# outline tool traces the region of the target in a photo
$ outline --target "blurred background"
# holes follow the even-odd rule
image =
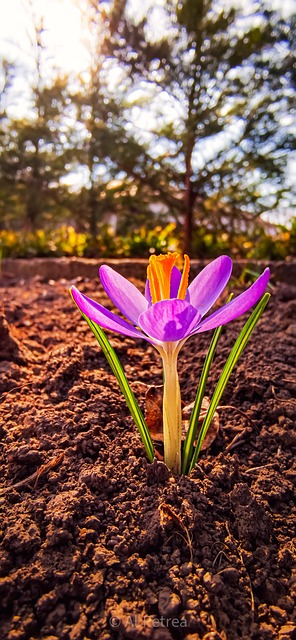
[[[172,250],[187,251],[193,257],[210,258],[225,252],[233,257],[283,259],[296,254],[296,151],[295,66],[296,2],[292,0],[113,0],[102,2],[91,0],[10,0],[3,3],[0,30],[0,257],[57,256],[61,255],[147,257],[148,253]]]

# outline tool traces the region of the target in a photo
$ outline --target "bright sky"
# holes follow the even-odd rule
[[[0,11],[1,15],[0,28],[0,55],[7,54],[18,57],[21,51],[29,50],[28,30],[30,26],[30,6],[32,5],[36,14],[45,16],[45,25],[48,30],[47,41],[54,55],[57,64],[67,71],[84,68],[87,61],[87,53],[83,43],[84,30],[81,17],[85,6],[85,0],[0,0]],[[163,30],[163,13],[161,7],[165,0],[160,0],[156,3],[151,0],[129,0],[128,5],[136,19],[144,15],[153,8],[152,14],[153,31]],[[266,0],[274,8],[281,8],[283,14],[288,14],[295,10],[295,0]],[[241,1],[245,7],[251,0],[240,0],[236,0],[239,5]]]
[[[26,57],[30,50],[30,40],[29,36],[32,22],[32,8],[37,17],[44,16],[44,25],[46,29],[45,44],[49,47],[56,65],[66,71],[81,71],[87,66],[88,56],[85,44],[87,36],[82,17],[85,9],[85,0],[0,0],[0,56],[15,58]],[[128,9],[138,20],[149,11],[154,35],[160,35],[164,27],[164,15],[162,9],[165,0],[160,0],[156,3],[152,0],[129,0]],[[295,0],[264,0],[273,7],[280,8],[284,14],[289,14],[295,10]],[[253,0],[236,0],[237,4],[242,3],[246,8]],[[105,0],[107,5],[109,0]]]
[[[85,33],[82,25],[81,12],[78,7],[83,10],[83,1],[79,3],[79,0],[39,0],[33,4],[37,17],[44,16],[44,25],[47,31],[44,35],[45,42],[52,54],[56,65],[66,71],[80,71],[87,66],[87,51],[83,43]],[[32,21],[29,0],[0,0],[1,15],[0,28],[0,55],[15,59],[26,58],[30,51],[30,34]]]
[[[83,24],[83,15],[85,7],[85,0],[0,0],[1,19],[0,24],[0,55],[18,58],[27,54],[30,50],[30,43],[29,36],[32,18],[31,4],[33,8],[33,14],[44,17],[44,25],[47,31],[44,38],[45,44],[51,51],[56,65],[67,72],[84,70],[87,66],[88,56],[85,44],[87,33]],[[152,0],[130,0],[128,4],[135,18],[140,19],[153,5],[153,14],[152,18],[153,32],[157,35],[161,35],[163,28],[163,15],[160,7],[165,0],[158,0],[157,7]]]

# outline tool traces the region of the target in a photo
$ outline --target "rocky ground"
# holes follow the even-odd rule
[[[139,437],[116,382],[94,338],[68,295],[68,287],[74,280],[50,280],[51,275],[22,280],[2,275],[0,290],[3,307],[0,316],[0,419],[1,491],[0,620],[1,640],[109,640],[114,639],[201,640],[292,640],[296,638],[295,603],[293,485],[295,481],[295,369],[296,303],[295,288],[277,280],[274,266],[272,297],[236,369],[219,407],[220,432],[211,446],[204,452],[190,477],[174,477],[159,458],[149,465]],[[156,351],[145,343],[109,334],[143,410],[147,387],[162,383],[160,360]],[[188,341],[178,357],[183,404],[193,400],[211,334],[201,334]],[[207,392],[212,393],[222,367],[244,321],[239,319],[223,329]],[[108,302],[97,281],[75,278],[78,288],[104,303]],[[232,281],[232,290],[239,292],[238,283]],[[133,280],[141,288],[143,281]]]

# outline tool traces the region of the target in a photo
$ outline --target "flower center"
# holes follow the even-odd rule
[[[149,264],[147,270],[147,277],[149,281],[151,296],[153,304],[165,299],[170,299],[170,290],[172,270],[179,256],[177,252],[172,253],[170,252],[165,255],[151,256],[149,260]],[[190,266],[190,258],[185,254],[184,257],[184,266],[177,296],[178,299],[185,299],[187,289]]]

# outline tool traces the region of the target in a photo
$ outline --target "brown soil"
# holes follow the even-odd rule
[[[148,464],[141,441],[116,383],[91,332],[71,301],[67,291],[70,282],[36,278],[26,281],[2,279],[1,291],[6,319],[2,317],[0,368],[0,444],[2,487],[0,495],[2,552],[0,558],[1,640],[108,640],[114,639],[261,640],[292,640],[296,638],[295,613],[295,573],[293,582],[293,484],[296,475],[293,464],[295,401],[295,288],[277,284],[264,315],[232,377],[219,410],[220,433],[209,449],[203,452],[198,465],[189,477],[174,477],[160,460]],[[147,386],[161,384],[161,368],[158,353],[144,342],[112,335],[112,340],[142,407]],[[188,341],[180,355],[179,366],[183,401],[188,405],[193,399],[211,334],[202,334]],[[207,391],[211,394],[222,366],[244,320],[238,320],[224,328]],[[78,285],[83,291],[106,302],[98,283],[83,279]]]

